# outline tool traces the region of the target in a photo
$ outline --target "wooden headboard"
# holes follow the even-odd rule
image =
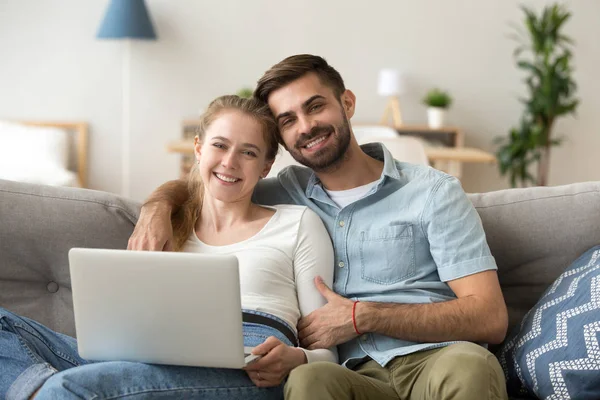
[[[78,177],[79,183],[83,188],[87,188],[87,169],[88,157],[87,153],[88,141],[88,124],[84,122],[56,122],[34,121],[17,121],[23,124],[31,126],[50,127],[60,128],[71,134],[70,147],[70,159],[74,161],[73,163]]]

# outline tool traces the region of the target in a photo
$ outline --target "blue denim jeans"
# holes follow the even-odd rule
[[[277,387],[267,388],[257,388],[244,370],[159,365],[130,362],[93,362],[82,359],[78,356],[76,339],[53,331],[30,319],[18,316],[0,307],[0,399],[27,399],[39,388],[36,399],[166,399],[180,398],[196,399],[283,399],[283,384]],[[284,343],[292,345],[282,332],[268,326],[244,322],[244,346],[255,346],[274,335]],[[275,319],[285,324],[282,320],[268,314],[245,310]]]

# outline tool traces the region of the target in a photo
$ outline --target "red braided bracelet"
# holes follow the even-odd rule
[[[360,300],[356,300],[353,305],[352,312],[352,320],[354,328],[355,331],[357,335],[361,335],[361,332],[358,331],[356,321],[355,314],[356,306],[359,301]]]

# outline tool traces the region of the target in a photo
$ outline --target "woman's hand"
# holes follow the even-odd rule
[[[252,354],[263,355],[259,360],[248,365],[244,369],[257,387],[271,387],[280,385],[290,372],[296,367],[307,362],[304,351],[299,348],[293,347],[285,344],[275,337],[271,336],[260,345],[253,349]]]

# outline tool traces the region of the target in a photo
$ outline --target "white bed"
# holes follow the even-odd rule
[[[58,186],[87,187],[87,143],[88,127],[87,123],[79,122],[9,121],[0,120],[0,179]]]

